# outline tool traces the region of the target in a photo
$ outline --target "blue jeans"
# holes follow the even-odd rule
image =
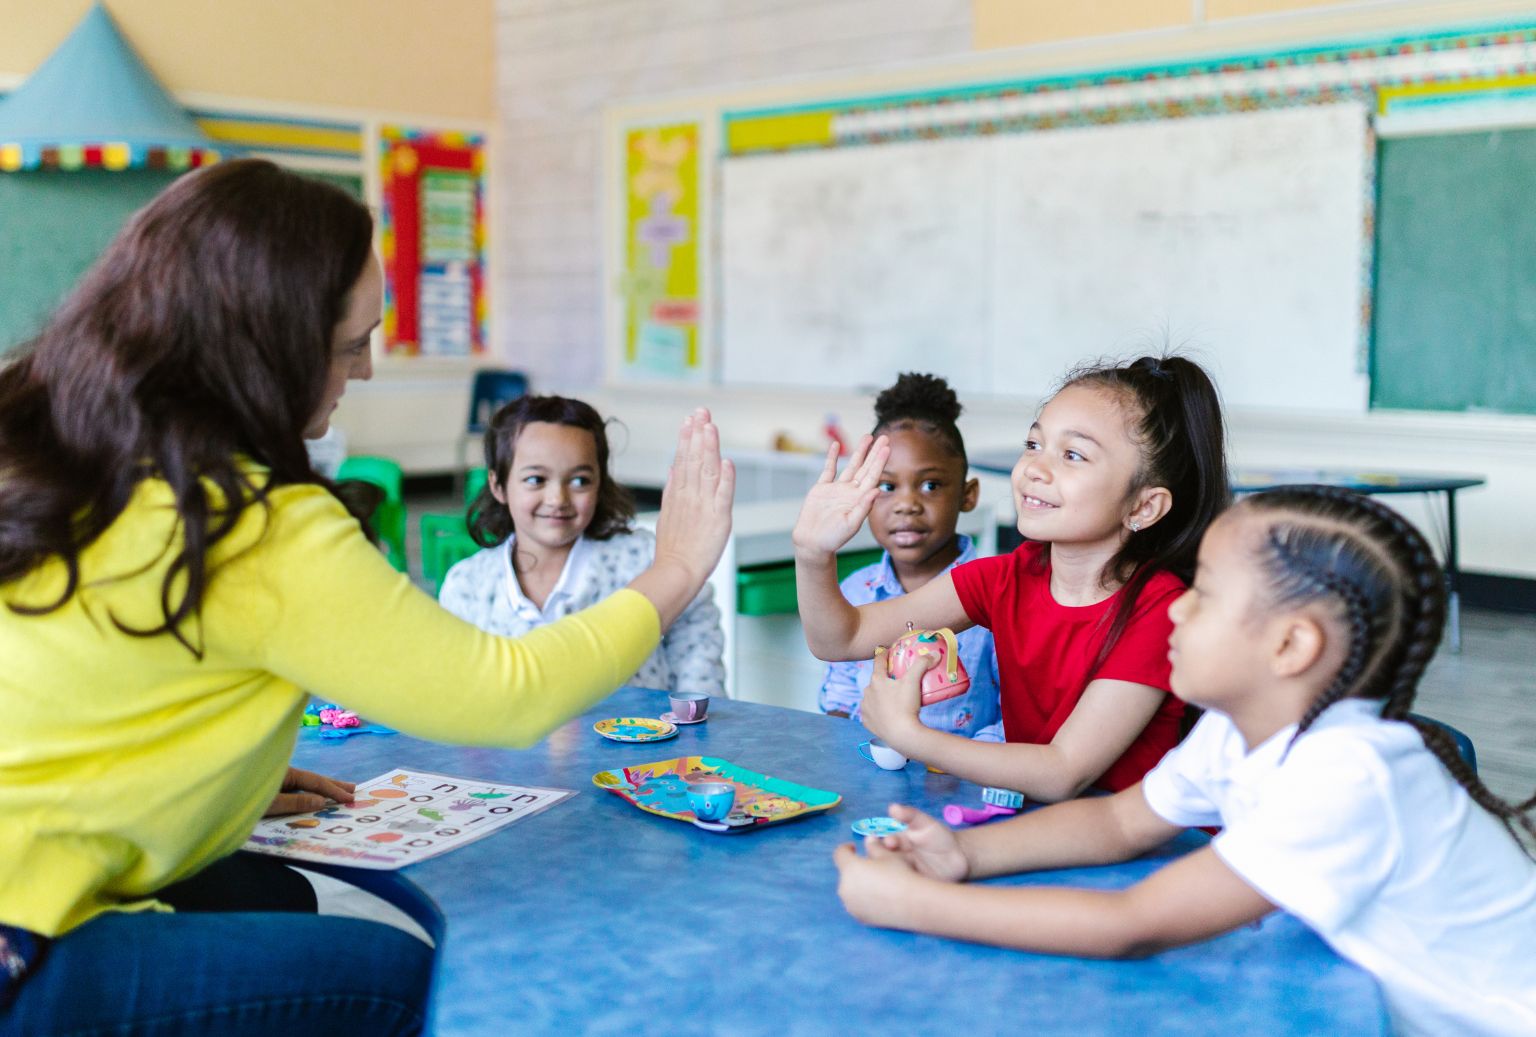
[[[11,1009],[0,1012],[0,1037],[77,1034],[152,1037],[211,1034],[298,1037],[413,1035],[421,1032],[430,983],[433,950],[406,932],[376,922],[295,912],[184,909],[174,913],[109,913],[93,919],[52,942],[36,969],[24,978]]]

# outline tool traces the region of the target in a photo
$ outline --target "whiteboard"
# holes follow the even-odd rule
[[[948,376],[962,394],[1039,397],[1083,359],[1181,346],[1209,366],[1229,406],[1364,412],[1369,390],[1358,361],[1364,330],[1371,161],[1367,108],[1354,102],[1224,115],[725,160],[721,182],[720,339],[722,380],[729,384],[847,388],[888,382],[899,369],[931,370]]]

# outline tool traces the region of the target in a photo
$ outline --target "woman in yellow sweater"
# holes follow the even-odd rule
[[[370,377],[369,335],[380,319],[382,284],[368,211],[341,191],[260,161],[233,161],[185,176],[131,220],[38,336],[0,374],[0,1034],[113,1028],[112,1033],[412,1033],[420,1028],[431,953],[413,938],[371,921],[300,914],[171,912],[156,896],[234,852],[281,789],[307,689],[421,738],[524,747],[611,692],[641,664],[704,583],[727,538],[734,476],[706,411],[684,421],[658,525],[656,563],[610,599],[518,640],[496,638],[456,619],[390,568],[308,459],[303,438],[321,435],[349,379]]]

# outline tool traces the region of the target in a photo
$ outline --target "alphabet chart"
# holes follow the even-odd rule
[[[548,808],[576,794],[571,790],[497,784],[396,768],[370,781],[357,783],[354,802],[349,805],[334,804],[319,811],[261,819],[243,849],[274,856],[388,871],[444,853]]]

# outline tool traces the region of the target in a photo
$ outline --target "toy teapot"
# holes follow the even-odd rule
[[[969,676],[960,660],[955,634],[949,629],[916,631],[909,622],[909,632],[896,640],[887,652],[887,672],[891,678],[900,678],[919,656],[937,655],[939,662],[924,673],[921,681],[922,693],[921,704],[925,706],[964,694],[970,686]]]

